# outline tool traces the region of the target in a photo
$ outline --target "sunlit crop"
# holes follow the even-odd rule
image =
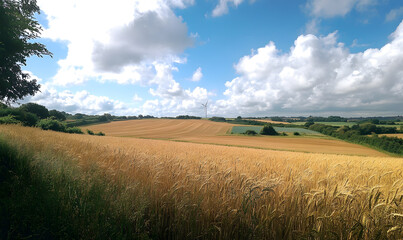
[[[2,136],[22,149],[32,149],[38,158],[45,156],[53,156],[78,166],[85,181],[94,172],[116,185],[124,186],[123,190],[115,193],[111,200],[119,202],[123,206],[131,206],[129,215],[141,212],[146,221],[147,231],[152,235],[167,239],[293,239],[297,238],[314,239],[370,239],[383,238],[398,239],[403,237],[403,159],[397,158],[367,157],[275,151],[145,139],[72,135],[16,126],[0,126]],[[141,196],[144,205],[137,206],[139,200],[133,201],[130,196]],[[53,161],[51,157],[42,161]]]

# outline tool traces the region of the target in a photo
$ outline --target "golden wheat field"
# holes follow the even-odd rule
[[[228,135],[231,129],[235,125],[226,123],[214,122],[206,120],[191,120],[169,119],[145,119],[141,120],[135,120],[112,122],[104,124],[93,125],[86,127],[96,132],[102,131],[109,136],[132,137],[143,138],[166,139],[202,143],[228,145],[292,151],[354,155],[371,156],[387,156],[387,154],[359,145],[345,142],[340,140],[332,139],[326,139],[311,137],[296,137],[268,136],[252,137],[254,136],[244,136]]]
[[[92,171],[96,169],[113,182],[126,184],[126,191],[136,191],[150,203],[147,209],[154,209],[155,221],[176,235],[167,235],[166,239],[359,239],[373,239],[380,238],[399,239],[403,238],[403,159],[390,157],[369,157],[267,150],[145,139],[80,135],[73,135],[17,126],[0,126],[1,135],[8,140],[33,149],[39,158],[43,152],[67,156],[66,160],[78,165],[82,171]]]
[[[213,136],[219,135],[223,135],[230,131],[233,125],[228,123],[214,122],[206,120],[191,120],[171,119],[143,119],[141,120],[133,120],[113,122],[88,126],[89,129],[96,131],[101,131],[105,133],[109,136],[138,137],[169,139],[175,139],[183,137]]]

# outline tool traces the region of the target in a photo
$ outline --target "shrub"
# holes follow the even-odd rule
[[[208,119],[211,121],[220,122],[226,122],[226,119],[223,117],[213,117]]]
[[[288,136],[287,133],[283,132],[282,133],[281,135],[284,136]]]
[[[294,132],[293,135],[298,136],[301,134],[298,132]]]
[[[88,129],[85,131],[90,135],[94,135],[94,132]]]
[[[98,132],[100,133],[95,133],[95,135],[100,136],[104,136],[106,135],[102,132]]]
[[[243,134],[250,135],[258,135],[256,134],[258,133],[253,130],[248,130]]]
[[[39,121],[36,125],[38,127],[39,127],[44,130],[50,130],[62,132],[66,132],[66,128],[65,124],[57,120],[49,118],[45,119],[43,119]]]
[[[70,127],[66,128],[66,133],[82,134],[84,134],[82,130],[80,128],[76,127]]]
[[[10,115],[14,116],[15,119],[23,123],[24,126],[33,126],[37,123],[38,119],[38,117],[34,114],[24,111],[20,109],[12,108],[2,108],[4,109],[0,109],[0,117],[4,117]]]
[[[9,116],[0,117],[0,124],[15,124],[22,123],[14,118],[16,117],[12,115],[7,115]]]
[[[278,135],[278,132],[270,125],[265,125],[262,129],[260,133],[262,135]]]

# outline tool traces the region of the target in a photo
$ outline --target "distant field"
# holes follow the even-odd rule
[[[260,132],[263,127],[264,126],[236,126],[232,127],[231,133],[234,134],[242,134],[246,132],[248,130],[252,130],[258,133]]]
[[[314,122],[316,123],[328,125],[335,126],[352,126],[356,124],[355,122]],[[292,124],[299,125],[303,125],[307,122],[295,122]]]
[[[358,145],[349,143],[339,140],[313,138],[308,136],[295,138],[278,136],[272,137],[256,137],[229,135],[231,128],[238,125],[210,121],[206,120],[190,120],[168,119],[145,119],[143,120],[134,120],[114,122],[89,126],[87,128],[96,132],[102,131],[108,136],[132,137],[141,138],[164,139],[202,143],[226,145],[251,147],[269,149],[323,153],[345,154],[350,155],[377,156],[387,156],[386,154]]]
[[[209,136],[223,135],[229,132],[233,125],[227,123],[215,122],[207,120],[192,120],[170,119],[145,119],[141,120],[133,120],[114,122],[89,126],[87,127],[94,131],[101,131],[105,133],[109,136],[137,137],[169,139],[174,139],[182,137]]]
[[[213,136],[209,137],[188,137],[179,139],[177,140],[198,143],[204,143],[233,146],[240,146],[265,149],[291,151],[316,153],[337,154],[355,155],[364,156],[388,156],[388,155],[366,147],[357,144],[353,144],[339,140],[304,137],[293,137],[271,136]]]
[[[314,122],[316,123],[328,125],[335,126],[350,126],[350,127],[357,124],[357,122]],[[380,127],[393,127],[399,129],[403,122],[396,122],[396,124],[394,125],[382,125],[380,124],[376,126]],[[306,123],[304,122],[295,122],[292,124],[297,125],[303,125]]]
[[[295,132],[303,133],[313,135],[322,135],[319,133],[311,130],[300,128],[296,128],[278,127],[274,127],[274,129],[278,132],[294,133]],[[258,133],[260,132],[263,127],[264,126],[236,126],[232,127],[231,133],[238,134],[242,134],[246,132],[248,130],[252,130]]]
[[[275,121],[264,119],[247,119],[245,120],[250,120],[263,122],[277,124],[289,124],[291,123],[279,121]]]
[[[378,135],[380,136],[395,137],[402,138],[403,140],[403,134],[380,134],[382,135]]]

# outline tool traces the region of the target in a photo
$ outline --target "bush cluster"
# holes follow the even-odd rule
[[[262,129],[260,133],[262,135],[279,135],[277,131],[270,125],[265,125]]]
[[[67,127],[65,123],[59,121],[52,117],[48,118],[39,120],[36,126],[44,130],[51,130],[61,132],[79,134],[83,134],[83,133],[80,128],[74,127]]]
[[[55,131],[64,132],[66,131],[66,125],[59,121],[52,118],[46,118],[48,119],[43,119],[39,120],[36,126],[44,130],[51,130]]]
[[[244,134],[247,135],[254,135],[252,136],[256,135],[258,135],[256,134],[258,133],[253,130],[246,130]]]
[[[0,117],[0,124],[16,124],[21,123],[20,121],[16,120],[14,116],[12,115],[7,115],[9,116]]]
[[[25,126],[35,126],[39,118],[38,117],[38,116],[32,113],[24,111],[24,110],[16,108],[1,108],[0,111],[0,117],[3,117],[12,116],[17,122],[14,123],[20,123]]]
[[[180,115],[175,117],[177,118],[175,119],[201,119],[201,117],[194,116],[184,115]]]
[[[403,154],[403,139],[395,137],[388,137],[384,136],[380,137],[377,137],[377,134],[391,133],[395,133],[398,131],[394,128],[384,127],[379,127],[373,124],[369,123],[364,123],[366,124],[355,125],[351,127],[345,126],[339,128],[337,127],[321,124],[313,124],[308,129],[320,132],[327,135],[348,141],[360,144],[364,144],[369,145],[382,150],[392,153],[399,154]],[[367,136],[367,135],[373,134],[374,132],[374,136]]]
[[[95,133],[91,130],[87,129],[86,132],[90,135],[104,136],[106,135],[102,132]]]

